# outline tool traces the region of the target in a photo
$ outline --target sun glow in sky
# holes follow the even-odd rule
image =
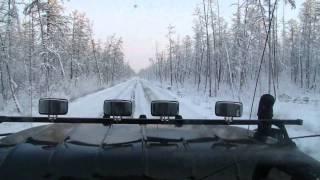
[[[166,42],[167,27],[171,24],[175,27],[176,34],[180,36],[180,40],[186,35],[194,36],[192,31],[195,9],[202,1],[200,0],[72,0],[68,1],[65,1],[66,13],[70,13],[75,10],[86,13],[87,17],[92,21],[95,38],[103,40],[113,34],[122,37],[124,42],[124,46],[125,60],[129,62],[130,66],[137,72],[142,69],[147,67],[150,63],[149,58],[154,57],[155,47],[165,48]],[[230,26],[232,16],[235,11],[234,1],[230,1],[220,0],[220,16],[224,17]],[[291,11],[291,8],[287,8],[286,13],[286,17],[296,17],[301,4],[304,0],[297,0],[297,9]]]

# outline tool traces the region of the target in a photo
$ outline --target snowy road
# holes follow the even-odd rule
[[[81,117],[101,117],[103,114],[103,104],[104,100],[109,99],[122,99],[131,100],[132,92],[134,92],[135,88],[136,80],[132,79],[133,80],[130,80],[112,87],[98,92],[93,94],[92,94],[79,98],[71,103],[70,103],[69,107],[68,116]]]
[[[106,99],[119,99],[130,100],[134,102],[134,110],[133,117],[138,118],[142,114],[148,115],[146,116],[151,118],[150,105],[152,100],[178,100],[180,103],[180,113],[186,118],[210,118],[204,115],[203,115],[197,111],[197,106],[180,100],[178,96],[174,94],[169,91],[160,88],[151,84],[147,81],[140,79],[136,78],[125,82],[118,85],[78,99],[70,103],[69,109],[68,116],[95,117],[101,117],[103,113],[103,101]]]
[[[187,96],[182,96],[171,90],[165,89],[151,83],[145,80],[137,78],[132,79],[101,91],[81,97],[73,101],[69,105],[69,111],[67,116],[80,117],[102,117],[103,113],[103,102],[107,99],[122,99],[134,101],[134,110],[133,117],[137,118],[139,115],[144,114],[149,118],[153,118],[150,112],[150,102],[153,100],[175,100],[179,101],[180,108],[180,114],[185,118],[216,118],[214,115],[214,105],[212,101],[204,102],[198,102]],[[312,156],[320,160],[320,155],[317,149],[320,145],[320,142],[318,138],[311,138],[313,139],[300,140],[296,141],[299,147]],[[0,133],[16,132],[33,126],[36,124],[26,123],[2,123],[0,126]],[[306,123],[306,125],[302,127],[288,127],[289,134],[294,136],[317,133],[310,123]],[[284,107],[288,107],[288,104],[281,104],[281,110],[279,113],[277,106],[275,111],[279,118],[296,118],[290,116]],[[134,131],[139,129],[141,127],[131,125],[129,131]],[[320,123],[317,123],[318,128]]]

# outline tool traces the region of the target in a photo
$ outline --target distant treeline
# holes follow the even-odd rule
[[[65,15],[62,1],[56,0],[14,0],[1,0],[0,5],[0,111],[9,105],[14,104],[15,109],[19,112],[23,112],[25,107],[31,106],[32,102],[32,98],[37,99],[44,96],[52,96],[61,94],[68,95],[82,94],[86,91],[92,91],[118,80],[131,76],[133,72],[128,65],[124,61],[124,56],[122,48],[123,43],[122,39],[113,35],[109,36],[104,42],[94,40],[90,20],[82,13],[75,11],[70,15]]]

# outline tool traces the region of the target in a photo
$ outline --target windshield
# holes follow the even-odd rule
[[[179,114],[182,118],[197,119],[215,119],[215,102],[229,100],[243,103],[242,119],[257,119],[259,99],[263,94],[271,94],[275,99],[273,119],[304,119],[304,125],[300,127],[291,126],[287,129],[291,137],[317,134],[320,128],[320,59],[319,43],[320,35],[320,0],[232,0],[228,1],[218,0],[123,0],[119,1],[107,0],[0,0],[0,116],[39,116],[38,105],[40,98],[65,98],[70,102],[67,117],[103,117],[103,101],[110,99],[131,100],[134,118],[144,115],[148,118],[159,118],[152,116],[150,105],[153,100],[179,101]],[[299,148],[319,161],[320,154],[317,148],[320,144],[319,138],[296,139]],[[35,123],[0,123],[0,133],[11,133],[39,125]],[[253,130],[257,127],[253,126],[249,130]]]

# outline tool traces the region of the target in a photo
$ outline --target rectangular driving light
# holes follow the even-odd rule
[[[132,102],[128,100],[117,100],[114,99],[110,100],[105,100],[104,103],[104,115],[109,116],[131,116],[132,114]]]
[[[157,100],[151,102],[151,115],[154,116],[174,116],[179,115],[179,102],[177,101],[158,100]]]
[[[68,110],[68,101],[67,99],[49,98],[42,98],[39,100],[38,111],[39,109],[39,114],[44,115],[63,115],[67,114]]]
[[[217,101],[215,105],[215,112],[216,116],[225,117],[240,117],[242,116],[243,106],[241,102],[222,101]]]

